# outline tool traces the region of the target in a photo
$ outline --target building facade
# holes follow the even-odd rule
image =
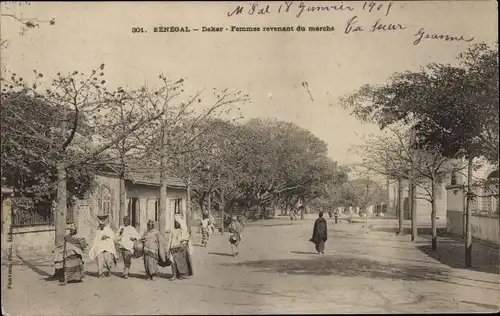
[[[7,220],[11,228],[9,232],[12,242],[12,246],[16,253],[38,253],[45,254],[53,250],[55,235],[53,206],[47,205],[29,206],[30,199],[12,197],[12,216],[8,216],[2,206],[2,242],[7,233]],[[109,215],[109,223],[112,229],[116,230],[119,226],[120,202],[120,182],[119,173],[111,166],[106,166],[96,175],[94,188],[87,193],[84,199],[75,199],[68,208],[67,215],[67,221],[76,223],[79,235],[87,239],[89,243],[93,240],[98,224],[97,215]],[[141,234],[145,231],[148,220],[153,220],[159,227],[159,217],[160,179],[159,174],[128,173],[125,177],[125,184],[127,207],[125,214],[130,216],[132,224]],[[169,177],[167,183],[167,210],[165,218],[165,225],[167,229],[173,227],[174,214],[186,214],[187,187],[181,179]],[[22,205],[26,206],[24,211],[20,212]],[[2,244],[2,248],[7,245]]]
[[[425,184],[416,187],[417,195],[416,204],[417,224],[431,224],[431,216],[432,206],[429,200],[430,197],[428,191],[430,188],[430,182],[427,187],[424,188],[426,181],[419,180]],[[435,198],[436,204],[436,216],[438,227],[445,226],[446,224],[447,199],[446,190],[446,182],[444,179],[437,182],[436,194]],[[389,215],[398,216],[397,212],[398,192],[398,183],[394,180],[390,180],[388,184],[388,192],[389,206],[387,211]],[[411,218],[409,207],[409,190],[408,181],[403,181],[403,200],[404,218],[407,219]]]
[[[500,227],[498,193],[498,166],[482,162],[479,167],[474,169],[472,174],[473,182],[473,191],[476,195],[471,204],[470,209],[472,214],[471,219],[472,233],[473,237],[479,239],[500,244]],[[465,192],[467,184],[467,170],[465,167],[462,171],[453,173],[448,176],[446,189],[447,193],[447,231],[456,235],[465,235],[465,222],[466,196]]]

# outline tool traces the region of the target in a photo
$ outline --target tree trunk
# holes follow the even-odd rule
[[[167,125],[165,121],[163,128],[162,134],[162,138],[161,151],[162,151],[160,165],[160,194],[159,221],[159,230],[161,234],[165,233],[167,229],[171,229],[172,227],[167,227],[166,219],[167,221],[167,165],[168,161],[167,154]],[[170,225],[171,224],[169,220]]]
[[[119,218],[119,225],[120,227],[124,225],[123,219],[125,215],[129,215],[127,211],[126,191],[125,182],[125,174],[123,170],[120,173],[120,185],[119,189],[120,197]]]
[[[417,209],[416,201],[417,191],[416,186],[414,180],[411,186],[412,187],[411,192],[411,196],[409,200],[409,202],[411,206],[412,228],[412,241],[415,240],[418,234]]]
[[[472,180],[473,162],[473,158],[468,158],[468,167],[467,188],[466,211],[466,231],[465,254],[465,264],[469,269],[472,265],[472,241],[471,218],[471,204],[473,196],[472,193]]]
[[[437,234],[436,213],[436,199],[435,201],[436,193],[436,180],[432,178],[431,183],[431,189],[432,195],[431,200],[431,219],[432,239],[432,250],[437,250]]]
[[[402,179],[397,180],[398,184],[397,201],[397,205],[396,205],[399,218],[398,223],[398,234],[403,236],[404,232],[404,214],[403,193],[403,186]]]
[[[411,214],[411,241],[415,241],[418,233],[417,223],[416,200],[416,196],[415,173],[415,169],[412,164],[410,171],[409,179],[409,183],[410,191],[408,203]],[[410,144],[412,156],[413,156],[413,150],[416,138],[415,130],[412,130]]]
[[[221,194],[221,216],[222,220],[221,231],[222,236],[224,233],[224,214],[225,208],[224,210],[225,203],[224,198],[224,194]]]
[[[188,223],[188,227],[187,228],[190,235],[191,233],[191,225],[190,223],[192,219],[192,214],[191,195],[191,179],[189,176],[187,187],[187,192],[186,211],[186,222]]]
[[[55,214],[55,247],[62,247],[64,243],[64,237],[66,233],[66,225],[67,203],[67,182],[65,164],[64,162],[59,162],[57,165],[57,202]]]

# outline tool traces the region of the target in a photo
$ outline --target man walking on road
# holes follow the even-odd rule
[[[324,254],[324,251],[325,243],[327,240],[327,223],[325,219],[323,217],[323,212],[321,211],[320,210],[319,215],[314,224],[313,233],[312,237],[309,241],[313,242],[315,244],[317,253],[319,254]]]

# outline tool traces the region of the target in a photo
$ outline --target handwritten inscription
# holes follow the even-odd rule
[[[325,12],[336,11],[352,11],[355,9],[354,8],[348,5],[344,5],[341,1],[339,5],[328,5],[318,6],[306,5],[302,0],[298,6],[299,11],[296,15],[297,19],[301,16],[304,11],[311,12],[322,12],[327,11]]]
[[[301,1],[285,1],[266,4],[256,2],[248,5],[239,5],[234,9],[227,12],[227,16],[231,17],[246,14],[252,16],[275,14],[293,14],[297,19],[307,14],[337,13],[337,18],[341,13],[353,12],[354,15],[343,21],[333,20],[337,23],[344,23],[344,26],[340,28],[344,34],[349,35],[360,33],[393,33],[406,31],[409,28],[403,23],[394,19],[394,11],[396,6],[394,1],[379,2],[375,1],[352,2],[348,4],[341,2],[337,2],[327,5],[320,2],[317,3]],[[474,40],[474,37],[467,38],[461,35],[439,34],[428,34],[422,26],[416,33],[409,33],[408,36],[414,35],[413,44],[418,46],[422,41],[429,40],[439,40],[449,42],[459,41],[470,42]],[[337,27],[332,25],[328,27],[310,27],[306,30],[314,31],[337,32]],[[296,31],[302,31],[304,27],[299,26],[294,29]],[[374,16],[376,18],[370,21],[370,16]]]
[[[243,14],[252,15],[264,15],[276,13],[278,14],[293,13],[298,19],[306,12],[310,13],[345,12],[351,12],[356,10],[356,6],[345,4],[342,2],[338,2],[334,4],[324,5],[310,4],[307,2],[302,1],[298,2],[290,1],[285,1],[280,4],[265,4],[253,3],[248,6],[240,5],[233,9],[227,12],[227,16],[230,17]],[[394,1],[381,3],[374,1],[366,1],[358,3],[362,5],[357,9],[370,13],[382,12],[386,17],[390,14],[394,5]]]
[[[465,38],[462,36],[454,36],[446,34],[430,34],[425,31],[424,28],[420,28],[418,32],[415,35],[416,38],[413,44],[416,45],[420,44],[423,39],[428,39],[437,40],[448,41],[452,42],[455,41],[459,41],[470,42],[474,40],[474,37],[469,38]]]

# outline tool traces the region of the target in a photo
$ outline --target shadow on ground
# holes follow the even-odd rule
[[[247,261],[236,263],[225,263],[220,265],[227,266],[241,266],[255,269],[254,272],[267,273],[285,273],[289,275],[300,275],[323,276],[335,275],[345,277],[364,277],[374,279],[384,279],[414,281],[434,281],[467,286],[472,286],[467,284],[458,283],[451,279],[448,268],[443,268],[418,265],[387,263],[369,259],[352,257],[341,257],[325,255],[324,256],[296,259],[268,260]],[[473,286],[488,289],[498,290],[490,287]]]
[[[416,248],[430,257],[446,265],[451,268],[460,269],[466,269],[465,264],[465,248],[463,242],[451,240],[438,240],[438,249],[433,252],[431,245],[418,245]],[[494,274],[498,273],[498,265],[500,264],[499,255],[500,249],[473,243],[472,270]]]
[[[297,254],[309,255],[311,254],[316,255],[319,253],[315,252],[311,252],[295,251],[290,251],[290,253]]]
[[[374,225],[369,225],[369,229],[372,231],[382,232],[393,233],[395,236],[399,229],[396,227],[386,227]],[[432,234],[432,230],[433,229],[425,227],[427,228],[417,228],[417,234],[420,235],[428,235]],[[440,236],[444,236],[446,233],[446,228],[437,228],[437,235]],[[410,227],[404,227],[403,230],[405,234],[410,235],[412,230]]]
[[[207,253],[211,255],[224,256],[228,256],[233,257],[233,255],[228,253],[211,252],[210,252]]]
[[[46,264],[37,264],[32,262],[25,259],[19,255],[16,256],[21,260],[22,265],[26,266],[36,273],[41,276],[46,277],[47,281],[52,275],[51,274],[37,267],[40,266],[49,266]]]

